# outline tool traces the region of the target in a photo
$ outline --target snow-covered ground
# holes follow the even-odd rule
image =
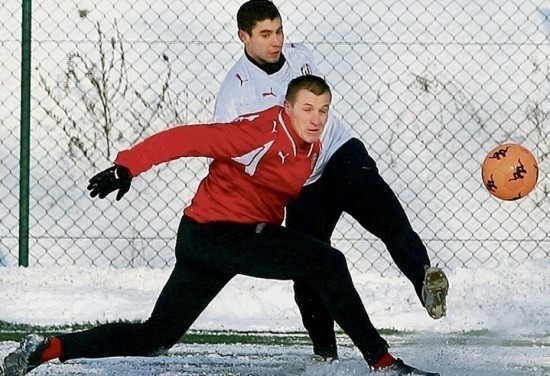
[[[223,375],[240,376],[335,376],[372,375],[356,349],[348,347],[341,349],[342,360],[332,364],[320,364],[309,360],[310,349],[302,346],[212,345],[187,345],[175,346],[167,356],[151,358],[116,358],[96,360],[79,360],[61,364],[55,361],[37,368],[32,374],[38,376],[92,375],[103,376],[219,376]],[[453,337],[450,342],[446,336],[435,336],[430,340],[412,336],[402,343],[394,343],[392,350],[411,364],[449,376],[542,376],[550,374],[548,355],[548,344],[544,346],[537,343],[511,344],[499,339],[472,337]],[[0,343],[0,353],[4,354],[13,343]],[[378,372],[372,376],[381,376]]]
[[[430,319],[417,301],[411,286],[403,277],[370,275],[354,275],[354,280],[375,325],[380,328],[400,330],[399,334],[387,336],[392,353],[417,366],[440,371],[444,375],[550,375],[550,300],[548,294],[550,283],[550,259],[525,261],[521,264],[504,262],[501,267],[493,269],[464,269],[447,270],[451,285],[448,301],[448,316],[438,321]],[[120,319],[139,320],[147,317],[170,270],[85,268],[81,267],[47,268],[0,268],[0,319],[9,322],[45,325],[111,321]],[[204,345],[177,345],[165,357],[74,361],[63,365],[55,363],[36,369],[37,375],[286,375],[363,375],[369,372],[357,349],[352,347],[346,335],[339,337],[342,361],[328,366],[309,362],[310,346]],[[218,330],[302,331],[299,314],[293,301],[291,283],[237,277],[219,294],[191,329]],[[0,355],[4,355],[17,344],[11,342],[0,343]]]

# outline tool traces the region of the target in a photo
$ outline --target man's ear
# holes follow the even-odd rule
[[[285,113],[288,115],[290,115],[290,110],[291,106],[290,102],[288,102],[285,98],[284,102],[283,106],[284,106]]]
[[[247,32],[243,30],[239,30],[238,32],[238,36],[241,41],[241,42],[246,43],[250,37]]]

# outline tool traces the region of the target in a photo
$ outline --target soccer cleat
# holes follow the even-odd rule
[[[18,348],[4,358],[4,376],[23,376],[35,368],[40,364],[40,356],[49,341],[44,336],[36,334],[29,334],[23,338]]]
[[[394,363],[389,366],[378,369],[375,370],[375,373],[379,373],[383,375],[400,376],[406,376],[404,375],[411,376],[440,376],[440,374],[431,372],[424,371],[408,365],[404,363],[401,359],[396,359]]]
[[[313,346],[314,348],[314,355],[312,355],[312,360],[319,362],[326,362],[331,363],[338,360],[338,354],[335,342],[334,344],[330,344],[322,346],[318,344]]]
[[[314,353],[311,357],[311,360],[316,363],[337,363],[339,359],[337,358],[339,357],[325,357],[321,355],[315,354]]]
[[[423,288],[422,289],[422,298],[429,316],[435,319],[439,319],[446,315],[446,298],[449,287],[448,279],[442,269],[437,267],[431,267],[426,269]]]

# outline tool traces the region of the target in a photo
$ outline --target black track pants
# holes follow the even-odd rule
[[[349,214],[365,229],[383,241],[396,265],[412,283],[419,298],[421,291],[425,267],[431,265],[426,249],[419,237],[412,228],[404,210],[392,190],[379,174],[375,162],[368,154],[362,142],[356,139],[352,139],[341,147],[330,159],[321,177],[315,182],[304,187],[298,199],[292,201],[287,208],[286,225],[289,229],[297,230],[329,244],[333,231],[343,211]],[[297,281],[294,286],[295,299],[299,307],[304,325],[312,340],[315,353],[326,356],[336,355],[336,341],[334,333],[334,323],[327,310],[309,286]]]
[[[344,255],[327,244],[295,231],[280,226],[265,224],[254,225],[227,223],[198,224],[184,217],[180,225],[176,247],[176,265],[160,296],[150,317],[146,322],[133,324],[107,324],[85,331],[61,336],[64,352],[63,360],[78,358],[92,358],[116,356],[151,356],[162,352],[174,345],[229,280],[237,274],[262,278],[298,281],[312,290],[338,324],[350,337],[369,363],[373,364],[387,349],[387,344],[371,323],[359,296],[353,285]]]

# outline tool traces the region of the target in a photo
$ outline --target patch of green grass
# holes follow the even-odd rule
[[[272,332],[268,331],[264,332],[248,331],[204,331],[190,330],[184,335],[180,341],[182,343],[209,344],[251,344],[274,345],[305,345],[311,343],[306,333],[298,332]]]
[[[220,330],[190,330],[180,339],[179,343],[194,344],[246,344],[269,345],[294,345],[299,346],[310,345],[311,341],[305,331],[242,331]],[[42,326],[7,322],[0,320],[0,341],[12,341],[19,342],[27,333],[39,333],[48,337],[66,333],[76,332],[89,329],[105,323],[101,322],[95,322],[61,325]],[[466,344],[476,340],[498,342],[503,346],[526,346],[539,345],[548,346],[548,338],[502,338],[497,334],[488,330],[474,330],[449,333],[445,336],[449,344]],[[380,335],[387,337],[393,337],[392,341],[407,341],[417,333],[413,331],[401,331],[393,329],[379,329]],[[347,335],[341,331],[336,332],[340,345],[348,346],[352,345]],[[120,320],[119,322],[132,322]]]
[[[305,332],[275,332],[267,331],[263,332],[255,331],[218,331],[190,330],[180,339],[180,343],[212,344],[253,344],[276,345],[299,345],[311,343]],[[100,322],[67,325],[51,326],[43,326],[13,323],[0,320],[0,341],[20,341],[27,333],[39,333],[46,336],[52,336],[67,333],[77,332],[91,328],[101,324]]]

